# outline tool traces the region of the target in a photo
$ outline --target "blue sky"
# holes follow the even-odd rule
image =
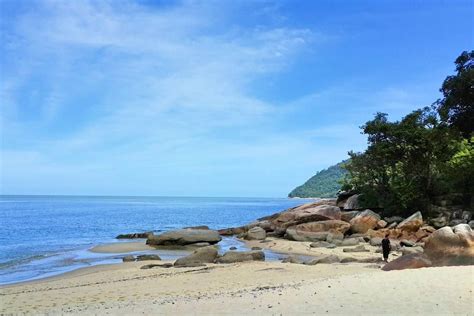
[[[462,51],[473,48],[473,1],[112,1],[2,0],[1,5],[0,80],[1,134],[1,194],[169,195],[174,196],[257,196],[282,197],[317,171],[345,159],[349,150],[363,151],[367,143],[357,128],[380,110],[395,119],[440,97],[438,90],[444,78],[453,72],[453,61]]]

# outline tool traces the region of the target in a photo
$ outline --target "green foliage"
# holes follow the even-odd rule
[[[299,186],[289,193],[288,197],[294,197],[307,198],[311,197],[326,198],[336,197],[337,192],[340,190],[341,186],[340,182],[343,179],[347,172],[342,167],[343,162],[333,166],[332,166],[327,169],[320,171],[303,184],[304,185]]]
[[[385,113],[377,113],[374,119],[362,126],[363,133],[368,136],[368,149],[362,153],[349,152],[351,159],[345,166],[348,171],[343,187],[347,189],[353,189],[363,194],[367,206],[381,205],[387,214],[409,215],[415,211],[429,212],[431,204],[436,196],[449,193],[462,193],[467,208],[473,192],[474,165],[473,138],[468,139],[466,135],[472,134],[474,105],[472,97],[474,53],[464,53],[456,61],[457,75],[448,77],[443,84],[442,90],[445,97],[430,108],[419,109],[409,114],[399,121],[390,122]]]

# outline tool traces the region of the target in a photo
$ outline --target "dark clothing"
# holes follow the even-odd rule
[[[389,254],[391,249],[390,240],[388,238],[384,238],[382,241],[382,248],[383,256],[385,260],[388,259]]]

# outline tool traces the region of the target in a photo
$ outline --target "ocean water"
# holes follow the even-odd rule
[[[94,245],[121,241],[114,238],[119,234],[147,231],[160,232],[189,226],[206,225],[213,229],[217,229],[244,225],[260,217],[306,202],[301,200],[262,198],[211,198],[189,197],[120,197],[56,196],[0,196],[0,284],[6,284],[52,276],[79,268],[100,264],[121,262],[121,254],[99,254],[88,251]],[[226,238],[219,243],[222,252],[232,246],[244,249],[244,245],[234,238]],[[186,253],[157,251],[163,259],[174,259]]]

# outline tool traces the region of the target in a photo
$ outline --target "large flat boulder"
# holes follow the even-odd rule
[[[426,239],[424,248],[424,252],[435,265],[474,265],[474,233],[468,224],[460,224],[452,228],[447,226],[437,230]]]
[[[388,263],[382,267],[382,271],[400,270],[407,269],[415,269],[427,267],[431,267],[432,263],[427,256],[421,253],[414,253],[412,254],[408,254],[398,258]]]
[[[297,225],[292,227],[298,231],[315,232],[335,232],[333,231],[339,232],[343,234],[347,232],[350,228],[350,224],[344,221],[338,220],[325,220],[323,221],[310,222]]]
[[[373,229],[378,226],[377,225],[378,221],[381,220],[380,215],[368,209],[360,213],[350,220],[351,230],[354,233],[366,233],[369,229]]]
[[[213,244],[217,243],[222,239],[217,231],[212,230],[192,229],[181,229],[179,230],[169,231],[156,236],[155,235],[149,236],[146,243],[150,245],[175,246],[182,246],[189,245],[197,243],[206,243]]]
[[[182,258],[177,259],[173,265],[179,267],[184,267],[195,266],[196,264],[213,263],[216,259],[218,255],[217,249],[213,246],[209,246],[207,247],[199,248],[189,255]]]
[[[423,218],[421,212],[417,212],[415,213],[398,224],[397,228],[403,231],[414,232],[415,232],[420,228],[422,227],[423,223]]]
[[[237,251],[228,251],[223,255],[216,260],[217,263],[232,263],[250,261],[264,261],[265,259],[265,255],[263,251],[245,251],[241,252]]]
[[[341,220],[341,212],[339,207],[331,205],[321,205],[318,203],[308,203],[296,208],[283,212],[278,216],[271,221],[273,225],[278,228],[286,228],[297,225],[303,223],[316,221],[329,220]]]

